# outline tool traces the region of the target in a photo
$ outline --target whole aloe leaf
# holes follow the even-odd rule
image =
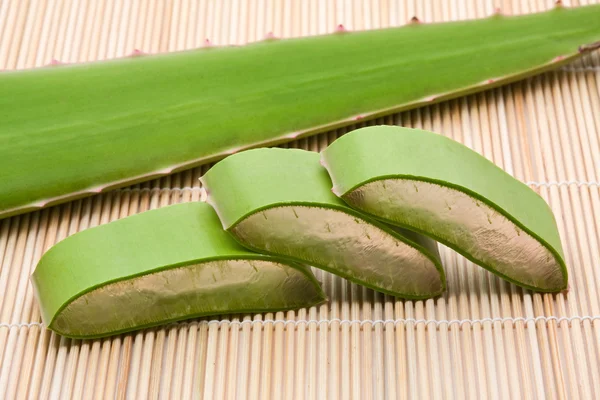
[[[480,20],[434,24],[412,24],[406,27],[284,40],[269,40],[241,47],[210,48],[163,55],[135,57],[93,63],[0,73],[0,218],[166,174],[217,159],[245,148],[276,144],[351,123],[358,119],[374,117],[478,91],[522,78],[561,65],[596,47],[600,37],[600,5],[572,9],[558,8],[539,14],[512,17],[496,16]]]

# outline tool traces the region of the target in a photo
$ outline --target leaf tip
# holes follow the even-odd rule
[[[346,33],[350,31],[342,24],[338,24],[336,27],[335,32],[338,33]]]
[[[49,67],[51,67],[64,65],[67,63],[62,62],[59,60],[53,58],[47,65]]]
[[[43,208],[49,203],[46,201],[42,201],[32,204],[32,207],[37,208]]]
[[[133,58],[143,56],[148,54],[139,49],[134,49],[128,56]]]
[[[287,134],[286,133],[285,138],[292,139],[296,139],[300,134],[300,132],[292,132]]]
[[[272,31],[269,31],[265,36],[264,40],[268,41],[273,40],[275,40],[280,39],[277,36],[276,37]]]
[[[173,170],[175,168],[171,167],[169,167],[157,171],[157,174],[164,175],[170,174]]]

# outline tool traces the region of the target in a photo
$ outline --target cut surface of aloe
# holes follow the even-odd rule
[[[203,176],[202,181],[207,193],[207,200],[216,210],[225,228],[243,245],[254,250],[282,256],[323,269],[379,291],[406,298],[427,298],[441,293],[446,285],[435,242],[414,233],[403,234],[348,207],[331,192],[331,182],[324,168],[320,165],[318,153],[301,150],[272,148],[244,151],[220,161]]]
[[[375,126],[356,130],[338,139],[322,152],[322,161],[329,173],[334,184],[333,191],[352,207],[383,221],[423,233],[454,249],[475,263],[518,285],[538,291],[553,292],[567,288],[567,275],[560,238],[553,214],[546,202],[531,189],[476,152],[442,135],[420,130],[391,126]]]
[[[60,242],[43,255],[32,276],[32,281],[41,309],[43,323],[61,335],[78,338],[100,337],[199,316],[245,312],[261,312],[303,308],[323,302],[325,297],[319,284],[307,267],[279,258],[253,253],[240,246],[222,229],[218,218],[209,204],[195,202],[179,204],[145,212],[77,233]]]

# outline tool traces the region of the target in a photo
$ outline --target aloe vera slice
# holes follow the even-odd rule
[[[379,291],[405,298],[425,298],[437,295],[445,289],[445,280],[435,242],[410,232],[412,240],[391,228],[349,208],[331,192],[331,182],[324,168],[320,165],[318,153],[301,150],[272,148],[246,151],[231,156],[219,162],[201,178],[207,193],[207,200],[216,210],[224,227],[245,247],[257,251],[282,256],[323,269]]]
[[[51,329],[62,335],[77,338],[100,337],[194,317],[228,313],[276,311],[306,307],[323,302],[325,297],[320,285],[307,267],[275,257],[271,257],[250,252],[239,245],[222,229],[218,218],[209,204],[195,202],[180,204],[145,212],[80,232],[61,241],[43,255],[31,278],[40,305],[43,322]]]
[[[295,39],[267,40],[241,47],[217,47],[23,71],[0,73],[0,218],[40,208],[168,174],[218,159],[242,149],[276,144],[398,111],[430,104],[514,81],[562,65],[600,46],[600,5],[569,9],[562,7],[539,14],[515,16],[495,16],[478,20],[425,24],[412,24],[402,27],[359,32],[340,31],[334,34]]]
[[[441,135],[421,130],[390,126],[376,126],[356,130],[338,139],[322,152],[322,161],[329,173],[334,184],[333,191],[352,207],[383,221],[420,232],[452,248],[472,261],[505,279],[523,287],[544,292],[560,291],[567,287],[567,272],[563,259],[563,252],[554,216],[545,201],[526,185],[520,182],[482,156],[463,145]]]

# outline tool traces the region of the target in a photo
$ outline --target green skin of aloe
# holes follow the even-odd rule
[[[402,27],[359,32],[338,32],[334,34],[286,40],[271,39],[241,47],[208,48],[174,53],[0,73],[0,218],[17,214],[157,177],[219,159],[243,149],[272,145],[383,115],[464,95],[520,79],[564,64],[597,47],[600,40],[600,5],[575,8],[558,7],[543,13],[511,17],[496,15],[478,20],[428,24],[412,24]]]

